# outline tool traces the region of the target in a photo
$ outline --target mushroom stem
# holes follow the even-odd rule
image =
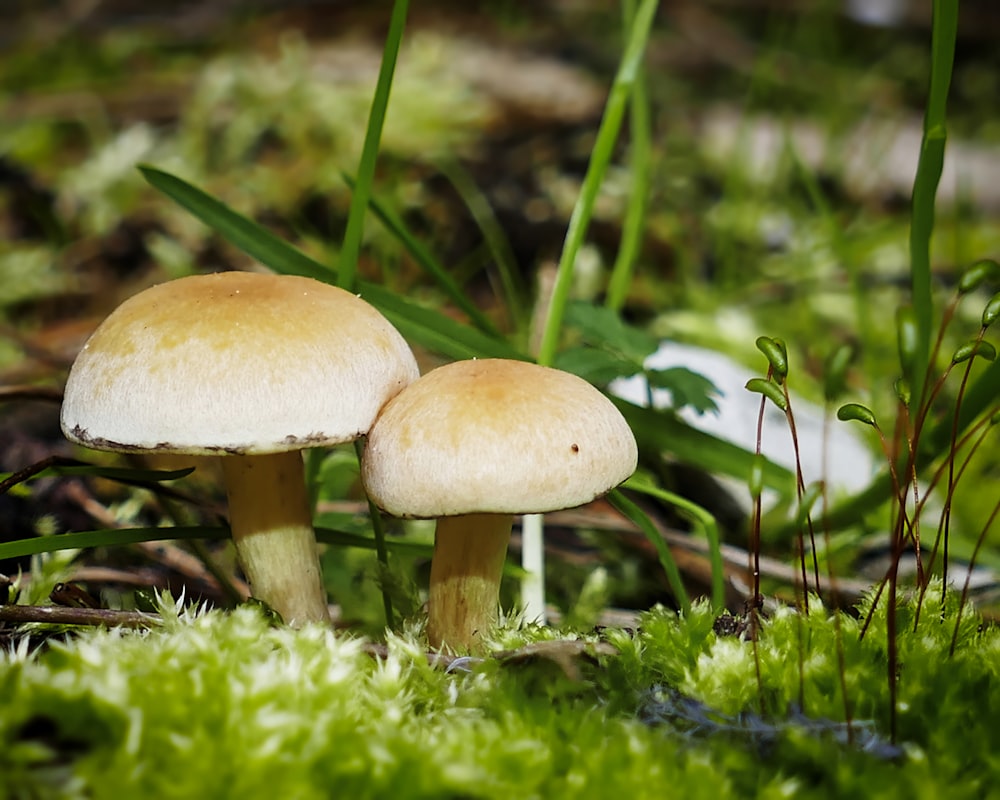
[[[475,513],[438,518],[430,577],[428,607],[428,638],[432,649],[448,648],[458,652],[473,652],[481,647],[481,636],[497,623],[500,583],[514,516],[509,514]]]
[[[309,622],[330,622],[326,593],[323,585],[305,480],[302,456],[299,450],[265,455],[232,455],[221,458],[227,491],[232,535],[239,559],[254,596],[278,612],[286,623],[297,627]]]

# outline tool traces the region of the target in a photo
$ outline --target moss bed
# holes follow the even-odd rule
[[[606,629],[583,636],[555,629],[514,626],[496,632],[494,654],[484,659],[429,659],[418,630],[389,636],[385,647],[316,626],[297,631],[275,626],[253,606],[222,614],[162,602],[162,623],[147,631],[89,629],[39,638],[20,631],[0,660],[0,797],[240,797],[659,797],[1000,797],[1000,693],[995,692],[1000,636],[966,611],[951,655],[956,605],[942,609],[930,592],[915,627],[913,601],[899,607],[898,741],[890,742],[885,615],[880,607],[863,638],[858,617],[840,614],[839,636],[831,614],[814,602],[808,616],[784,608],[767,617],[758,636],[759,684],[752,641],[717,634],[710,609],[699,605],[685,618],[659,608],[644,614],[637,630]],[[853,724],[844,725],[846,687]]]

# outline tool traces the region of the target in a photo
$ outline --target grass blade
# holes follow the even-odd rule
[[[208,540],[224,540],[230,537],[229,528],[214,526],[186,526],[182,527],[156,527],[105,529],[34,537],[0,544],[0,561],[68,549],[85,549],[99,547],[122,546],[151,541]],[[324,527],[315,528],[317,541],[334,546],[348,547],[375,550],[377,545],[373,538],[346,531]],[[433,545],[400,539],[386,538],[386,546],[389,551],[404,553],[429,558],[433,551]]]
[[[691,601],[676,563],[666,542],[650,519],[641,508],[616,489],[606,496],[611,505],[640,528],[657,551],[659,560],[666,574],[668,582],[682,612],[688,614],[691,609]]]
[[[550,366],[554,359],[566,306],[569,298],[575,261],[583,243],[605,172],[613,154],[623,118],[632,92],[657,6],[657,0],[643,0],[635,16],[626,47],[605,108],[581,191],[570,219],[563,249],[559,261],[551,305],[539,348],[538,363]]]
[[[140,171],[151,184],[247,254],[279,273],[306,276],[329,283],[336,283],[336,273],[253,221],[239,214],[221,202],[178,177],[149,166],[141,166]],[[452,358],[492,357],[525,358],[504,340],[492,337],[454,320],[439,312],[419,305],[375,284],[360,282],[360,294],[384,314],[410,341]]]
[[[525,360],[526,356],[504,340],[492,337],[432,309],[424,307],[405,299],[378,285],[361,282],[360,287],[361,296],[382,312],[400,331],[407,339],[453,359],[482,358],[486,357]]]
[[[946,107],[953,66],[957,30],[958,0],[935,0],[933,7],[932,56],[929,93],[926,108],[921,149],[913,188],[910,233],[910,261],[912,299],[918,334],[917,348],[914,360],[911,412],[915,417],[923,400],[932,337],[933,311],[931,283],[930,247],[935,221],[935,198],[942,171],[947,136],[946,125]]]
[[[34,537],[0,544],[0,560],[15,558],[69,549],[83,549],[99,547],[120,546],[150,541],[199,539],[212,540],[228,538],[230,534],[227,528],[208,526],[187,526],[183,527],[159,527],[104,529]]]
[[[466,313],[473,324],[482,331],[494,337],[500,338],[496,328],[455,281],[445,267],[435,258],[424,244],[411,233],[401,218],[387,206],[374,197],[370,197],[368,205],[379,220],[399,241],[416,261],[447,295],[456,306]],[[354,190],[356,183],[353,178],[344,174],[344,181]]]
[[[355,185],[351,200],[346,228],[338,263],[339,285],[350,291],[354,289],[365,215],[371,192],[379,146],[397,58],[405,24],[409,0],[395,0],[385,41],[380,69],[370,112]]]
[[[148,165],[139,165],[138,169],[150,184],[218,233],[225,239],[263,264],[280,273],[309,277],[328,283],[335,283],[338,275],[334,270],[307,256],[287,242],[200,189],[176,176]]]
[[[511,245],[487,198],[464,169],[456,162],[441,162],[438,166],[442,173],[451,183],[462,199],[483,236],[484,241],[495,263],[504,295],[505,305],[516,330],[523,330],[527,325],[529,307],[525,290],[520,275],[516,257],[512,250]]]
[[[643,239],[646,223],[646,213],[650,188],[651,128],[650,110],[644,68],[640,62],[637,70],[629,104],[630,118],[629,131],[631,139],[629,156],[631,188],[623,226],[620,246],[609,280],[605,306],[618,312],[624,304],[631,284],[636,261]],[[626,29],[631,31],[635,12],[635,0],[629,0],[625,4]]]
[[[722,612],[725,608],[725,574],[721,548],[721,539],[716,519],[707,510],[685,498],[644,481],[633,476],[624,483],[622,488],[633,490],[658,499],[674,507],[693,521],[704,533],[708,544],[712,578],[712,607],[715,612]]]
[[[42,477],[53,476],[82,476],[99,477],[128,484],[145,484],[177,480],[194,472],[194,467],[168,471],[158,470],[97,466],[59,457],[50,457],[29,466],[17,472],[0,472],[0,495],[19,484]]]

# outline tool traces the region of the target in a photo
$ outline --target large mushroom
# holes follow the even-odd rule
[[[569,373],[524,362],[500,359],[459,361],[433,370],[406,388],[384,407],[369,434],[362,462],[362,478],[370,498],[387,513],[400,517],[437,518],[428,600],[428,637],[432,647],[474,651],[497,618],[500,582],[514,514],[546,512],[585,504],[615,487],[636,469],[638,448],[629,426],[614,405],[592,385]]]
[[[419,374],[413,354],[397,330],[374,308],[351,293],[309,278],[239,272],[181,278],[152,287],[128,299],[103,322],[86,343],[69,373],[61,415],[62,430],[69,439],[89,448],[134,453],[171,453],[222,457],[233,541],[253,595],[275,609],[290,625],[329,620],[300,449],[348,442],[366,433],[381,407]]]

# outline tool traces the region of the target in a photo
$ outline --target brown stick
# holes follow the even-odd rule
[[[157,615],[132,611],[56,606],[0,605],[0,622],[21,623],[42,623],[64,625],[80,625],[135,628],[146,628],[153,627],[161,623],[161,618]]]

